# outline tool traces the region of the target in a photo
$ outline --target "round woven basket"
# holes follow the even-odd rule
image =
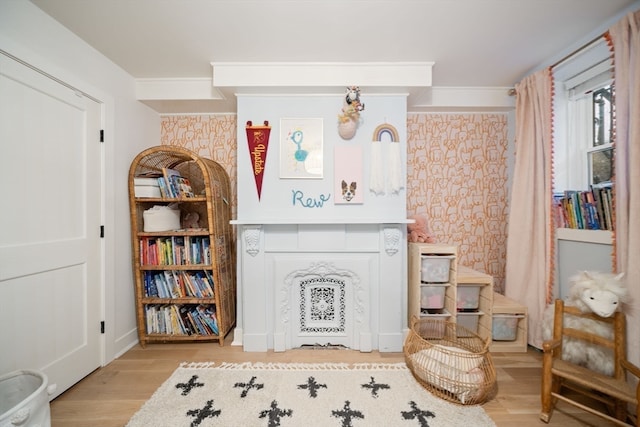
[[[414,318],[403,348],[406,363],[417,381],[426,389],[440,398],[458,404],[471,405],[484,403],[492,394],[496,385],[496,373],[488,347],[490,343],[468,329],[453,322],[424,318]]]

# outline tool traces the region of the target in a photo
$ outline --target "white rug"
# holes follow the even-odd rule
[[[130,420],[126,427],[178,427],[182,426],[267,427],[286,426],[299,427],[376,427],[414,426],[421,427],[456,426],[495,427],[495,424],[480,406],[466,406],[453,404],[436,397],[419,385],[404,364],[321,364],[245,363],[239,364],[223,363],[218,366],[207,363],[183,363]]]

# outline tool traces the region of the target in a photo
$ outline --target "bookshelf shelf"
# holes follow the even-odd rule
[[[135,299],[138,335],[142,348],[149,342],[216,341],[223,345],[225,337],[235,324],[236,314],[236,280],[235,243],[231,226],[230,182],[226,171],[217,163],[178,147],[157,146],[139,153],[131,164],[129,172],[130,209]],[[155,189],[139,189],[137,185],[153,186],[154,180],[165,179],[167,168],[181,182],[189,182],[188,190],[172,188],[173,193],[189,194],[189,189],[195,196],[190,197],[140,197],[140,193],[155,194]],[[145,231],[145,212],[156,207],[178,209],[173,214],[180,227],[171,227],[165,231]],[[185,217],[190,217],[190,225],[184,222]],[[151,230],[163,230],[163,228],[147,227]]]
[[[556,238],[560,240],[566,240],[589,243],[608,244],[612,244],[613,236],[612,231],[606,230],[589,230],[566,228],[558,228],[556,231]]]

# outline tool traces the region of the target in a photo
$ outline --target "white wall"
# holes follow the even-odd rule
[[[34,5],[26,0],[0,0],[0,49],[78,89],[104,104],[105,156],[104,197],[105,248],[104,319],[106,323],[104,365],[116,358],[137,342],[133,296],[128,196],[128,168],[134,156],[145,148],[160,143],[160,118],[158,114],[136,100],[134,79]]]

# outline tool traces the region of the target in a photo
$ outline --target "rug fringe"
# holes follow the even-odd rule
[[[182,362],[179,366],[180,368],[197,369],[213,369],[236,370],[256,369],[269,370],[290,370],[294,371],[317,370],[406,370],[408,369],[405,363],[358,363],[354,364],[342,363],[280,363],[248,362],[237,363],[229,362],[220,362],[216,367],[216,362]]]

